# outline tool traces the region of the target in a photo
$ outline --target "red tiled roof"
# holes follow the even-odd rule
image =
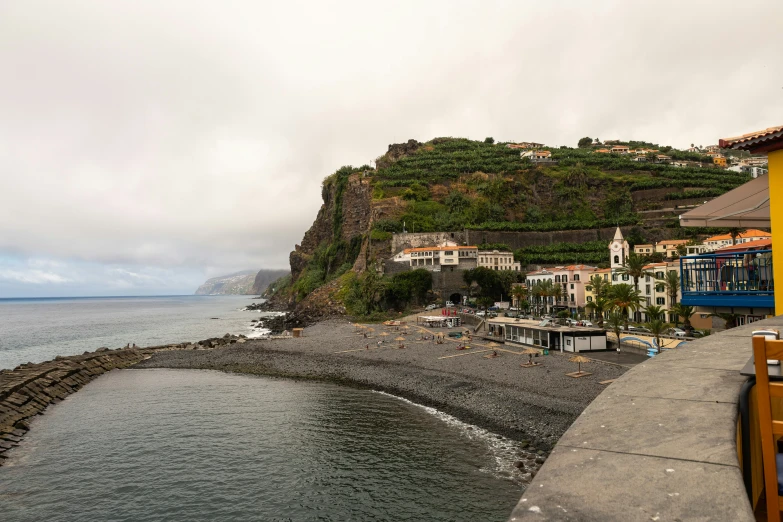
[[[772,243],[771,237],[766,239],[761,239],[747,242],[743,243],[739,243],[735,245],[730,245],[716,250],[716,252],[728,251],[743,250],[751,248],[760,248],[771,247]]]
[[[727,148],[756,151],[763,152],[761,151],[775,150],[779,148],[783,148],[783,126],[777,126],[735,137],[718,140],[720,148]]]
[[[749,229],[744,231],[737,235],[737,238],[760,237],[771,237],[771,234],[757,229]],[[731,234],[721,234],[723,235],[718,235],[707,238],[705,242],[713,241],[730,240],[731,238]]]

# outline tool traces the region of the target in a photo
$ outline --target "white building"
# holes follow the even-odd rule
[[[446,269],[461,269],[476,268],[478,249],[476,246],[449,246],[439,246],[405,249],[402,253],[395,256],[394,260],[398,261],[398,255],[403,262],[405,257],[409,256],[410,266],[414,268],[423,268],[435,271]]]
[[[521,262],[514,262],[514,254],[510,252],[494,250],[492,251],[478,251],[478,259],[477,266],[489,268],[493,270],[502,270],[521,271]]]
[[[617,227],[616,232],[612,241],[609,245],[610,255],[610,266],[612,273],[614,273],[623,266],[628,258],[630,251],[629,243],[625,240],[619,227]]]

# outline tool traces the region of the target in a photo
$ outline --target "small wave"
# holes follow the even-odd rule
[[[416,403],[405,398],[381,391],[373,391],[376,393],[391,397],[422,409],[450,426],[457,428],[461,433],[466,438],[484,443],[487,447],[495,465],[491,468],[482,468],[481,471],[489,473],[499,478],[518,482],[519,472],[513,464],[522,457],[527,457],[534,454],[523,449],[518,442],[485,429],[462,421],[453,416],[431,407]]]

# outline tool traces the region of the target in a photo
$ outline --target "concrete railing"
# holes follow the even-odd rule
[[[737,407],[740,389],[746,380],[739,372],[751,356],[751,331],[763,328],[783,326],[783,316],[718,333],[663,353],[633,368],[613,383],[589,405],[562,437],[512,513],[510,520],[585,521],[714,520],[755,521],[745,489],[737,455]]]

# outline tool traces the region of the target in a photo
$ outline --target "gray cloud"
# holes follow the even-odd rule
[[[250,267],[284,268],[290,250],[311,223],[320,205],[320,180],[343,164],[365,164],[384,152],[388,143],[446,135],[574,145],[581,136],[645,139],[678,146],[714,143],[719,138],[781,123],[783,119],[783,72],[778,65],[783,39],[779,29],[783,6],[780,2],[663,2],[410,1],[382,4],[371,2],[119,2],[18,0],[0,4],[0,115],[0,255],[64,260],[70,263],[98,263],[141,274],[140,268],[187,271],[195,280]]]

